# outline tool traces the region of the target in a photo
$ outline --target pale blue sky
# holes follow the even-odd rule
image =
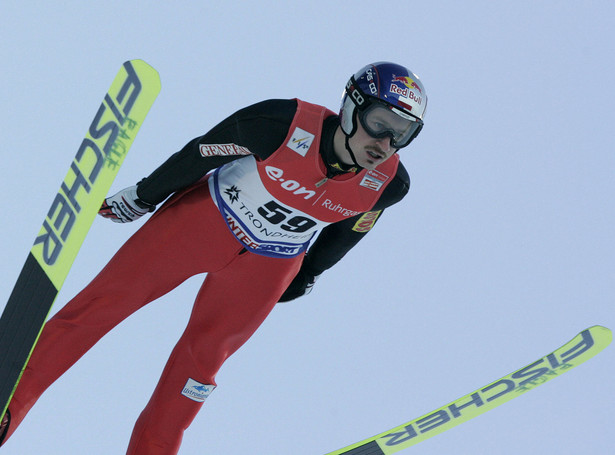
[[[299,97],[337,110],[346,78],[368,62],[392,59],[420,75],[430,99],[424,131],[401,156],[413,180],[408,198],[385,213],[375,230],[337,266],[323,276],[310,296],[277,308],[257,333],[219,372],[217,388],[187,433],[180,454],[220,455],[272,454],[321,455],[418,417],[541,357],[595,323],[615,328],[614,153],[614,7],[611,1],[482,1],[380,2],[356,1],[167,2],[50,2],[5,0],[0,7],[0,117],[3,165],[0,169],[3,212],[0,299],[6,301],[51,201],[104,94],[123,60],[140,57],[159,70],[163,87],[112,189],[134,184],[183,145],[238,108],[263,99]],[[119,326],[46,393],[1,452],[5,454],[123,454],[134,422],[152,392],[170,350],[181,333],[201,278],[195,278]],[[611,430],[615,352],[613,346],[585,365],[474,420],[401,453],[423,454],[611,453],[615,448]],[[140,224],[121,226],[98,219],[92,229],[56,302],[56,310],[79,291]]]

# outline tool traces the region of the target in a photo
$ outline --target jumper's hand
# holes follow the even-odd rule
[[[137,185],[122,190],[116,194],[105,199],[98,213],[102,216],[118,223],[124,223],[131,222],[141,217],[147,213],[155,211],[155,206],[147,203],[139,199],[136,192]]]
[[[290,284],[284,294],[280,297],[279,302],[287,302],[306,295],[310,293],[316,281],[320,275],[316,276],[309,275],[304,272],[300,271]]]

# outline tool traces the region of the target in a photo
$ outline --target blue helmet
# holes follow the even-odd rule
[[[353,75],[347,83],[342,99],[340,111],[340,121],[343,132],[349,137],[355,133],[359,122],[369,134],[375,137],[390,136],[392,145],[398,149],[407,146],[421,131],[427,103],[427,97],[422,83],[414,73],[400,65],[388,62],[378,62],[366,66]],[[384,109],[391,111],[407,121],[407,127],[395,130],[370,121],[370,115],[378,109]]]

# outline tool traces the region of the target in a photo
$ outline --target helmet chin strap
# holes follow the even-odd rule
[[[349,154],[354,165],[358,167],[359,168],[363,168],[357,163],[356,158],[349,144],[350,135],[344,134],[345,136],[345,147]]]

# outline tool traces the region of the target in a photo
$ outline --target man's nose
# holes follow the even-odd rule
[[[392,147],[391,142],[391,138],[387,136],[380,138],[378,138],[376,142],[382,151],[388,154],[391,151]]]

